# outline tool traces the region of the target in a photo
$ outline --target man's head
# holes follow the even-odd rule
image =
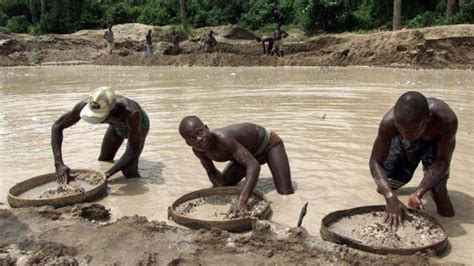
[[[213,35],[214,32],[212,31],[214,30],[210,30],[209,35]]]
[[[150,28],[148,31],[149,36],[150,34],[151,36],[152,31]]]
[[[262,40],[260,36],[256,36],[256,41],[258,42],[262,42]]]
[[[196,116],[188,116],[183,118],[179,126],[179,132],[181,136],[185,139],[186,143],[194,149],[200,151],[205,151],[209,146],[211,139],[211,135],[207,126]]]
[[[112,26],[114,25],[110,24],[109,23],[108,29],[111,30],[112,30]]]
[[[99,87],[92,92],[89,97],[87,105],[83,107],[80,114],[81,118],[85,121],[94,124],[98,124],[104,121],[107,116],[115,105],[116,101],[116,96],[113,90],[109,87]]]
[[[402,137],[407,140],[415,140],[419,139],[424,132],[431,118],[429,107],[427,100],[424,95],[418,92],[414,91],[409,91],[400,96],[395,105],[394,110],[394,120],[396,128],[398,129]]]

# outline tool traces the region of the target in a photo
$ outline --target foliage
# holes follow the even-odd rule
[[[277,24],[300,26],[308,33],[321,32],[337,32],[357,30],[367,30],[390,27],[393,13],[393,0],[186,0],[186,10],[187,20],[191,27],[199,27],[232,24],[239,24],[253,30],[271,28],[272,32]],[[50,33],[69,33],[82,29],[92,29],[105,28],[108,24],[129,23],[136,22],[153,25],[177,25],[181,23],[180,4],[177,0],[19,0],[0,0],[0,26],[5,30],[16,32],[28,32],[33,34]],[[459,0],[460,11],[450,16],[446,16],[446,0],[403,0],[402,5],[402,14],[403,24],[409,27],[419,27],[460,23],[474,23],[474,0]],[[40,5],[46,2],[46,6]]]
[[[21,33],[26,32],[27,29],[29,24],[26,18],[26,16],[22,15],[20,16],[15,16],[8,19],[6,23],[6,28],[10,31],[16,33]]]
[[[302,11],[299,16],[304,30],[310,32],[316,30],[322,30],[328,32],[340,32],[355,29],[357,25],[357,19],[352,12],[348,11],[346,7],[346,0],[307,0],[305,1],[300,1],[299,4],[302,8]]]

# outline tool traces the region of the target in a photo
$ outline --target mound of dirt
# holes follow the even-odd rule
[[[113,26],[117,50],[111,55],[106,54],[104,41],[102,37],[104,30],[83,30],[73,34],[59,35],[52,34],[35,37],[25,34],[0,34],[0,66],[68,64],[129,65],[233,66],[346,66],[350,65],[428,68],[474,68],[474,25],[453,25],[429,28],[361,34],[337,34],[316,36],[301,42],[302,33],[295,33],[284,41],[285,58],[279,58],[263,55],[261,44],[255,41],[255,34],[237,26],[206,27],[194,30],[193,37],[181,43],[182,52],[179,56],[171,55],[165,51],[171,46],[171,27],[159,27],[133,23]],[[218,42],[214,53],[206,54],[200,41],[210,30],[214,30]],[[153,41],[157,47],[153,58],[145,58],[145,34],[152,28]]]
[[[260,230],[250,234],[234,234],[216,229],[194,231],[169,225],[164,222],[151,221],[141,216],[123,217],[114,222],[92,222],[82,218],[77,214],[82,205],[77,205],[53,210],[60,215],[58,219],[52,220],[38,213],[41,208],[0,209],[0,226],[2,230],[0,237],[0,265],[11,265],[11,263],[38,264],[64,263],[69,265],[86,264],[102,265],[107,264],[134,265],[138,264],[157,265],[199,264],[204,265],[227,264],[239,265],[272,264],[377,264],[427,264],[431,259],[426,255],[404,256],[378,256],[350,249],[344,246],[335,245],[309,236],[303,228],[288,228],[267,221],[268,226],[259,225]]]

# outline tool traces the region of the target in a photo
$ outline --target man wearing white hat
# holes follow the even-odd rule
[[[87,100],[80,101],[71,111],[63,115],[53,124],[52,129],[51,141],[58,182],[63,183],[67,183],[74,178],[70,173],[70,168],[63,163],[61,149],[63,138],[63,130],[76,124],[80,119],[93,124],[107,123],[109,126],[103,139],[99,161],[112,161],[115,155],[125,138],[128,138],[127,148],[122,156],[110,169],[105,172],[106,177],[108,178],[120,170],[126,178],[140,177],[138,170],[138,160],[143,149],[146,137],[149,130],[149,120],[147,115],[136,102],[128,98],[115,94],[113,90],[109,87],[100,87],[93,91]]]

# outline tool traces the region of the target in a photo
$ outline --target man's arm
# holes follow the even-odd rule
[[[75,105],[73,109],[60,117],[53,125],[51,129],[51,144],[54,158],[54,162],[59,183],[68,183],[70,179],[70,170],[64,163],[62,157],[63,129],[70,127],[75,124],[80,120],[80,113],[82,109],[87,103],[86,101],[82,101]]]
[[[446,127],[447,131],[442,136],[438,144],[437,153],[437,158],[433,165],[429,167],[418,187],[415,193],[420,200],[426,192],[430,190],[438,184],[449,172],[450,164],[453,152],[454,152],[456,140],[455,139],[456,131],[457,133],[458,122],[455,116],[449,123]]]
[[[126,117],[126,121],[128,137],[128,141],[127,146],[125,152],[122,156],[110,169],[105,172],[107,178],[111,176],[122,169],[127,166],[139,157],[141,141],[142,141],[142,134],[140,126],[142,117],[140,111],[134,111]]]
[[[390,186],[387,179],[387,174],[383,164],[389,152],[392,138],[394,134],[393,126],[388,114],[386,114],[379,125],[379,131],[374,143],[369,164],[371,174],[379,190],[382,194],[387,202],[384,222],[388,223],[391,226],[397,227],[403,223],[404,214],[406,210],[405,206],[399,201],[397,196]]]
[[[204,156],[204,154],[193,149],[193,153],[198,157],[204,169],[205,169],[209,179],[215,188],[216,187],[223,186],[225,185],[222,179],[222,174],[216,168],[212,161],[208,158]]]
[[[247,202],[252,192],[256,185],[260,171],[260,164],[252,154],[243,146],[233,138],[231,139],[225,139],[223,142],[228,148],[231,151],[234,158],[242,167],[246,168],[246,180],[239,198],[237,205],[238,208],[243,208],[247,209]]]

